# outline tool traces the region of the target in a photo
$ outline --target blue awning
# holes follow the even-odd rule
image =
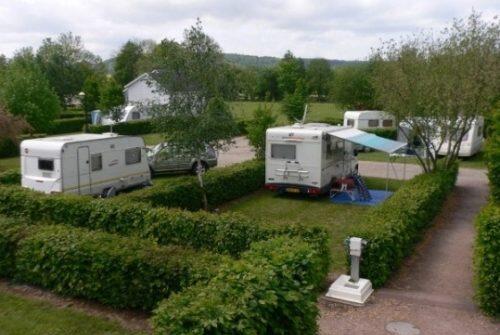
[[[401,142],[388,139],[353,128],[348,128],[350,129],[345,129],[334,131],[329,132],[330,135],[337,137],[350,142],[381,151],[388,153],[392,153],[408,145],[404,142]]]

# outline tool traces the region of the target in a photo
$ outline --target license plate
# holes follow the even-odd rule
[[[293,193],[300,193],[300,189],[296,188],[286,188],[286,192]]]

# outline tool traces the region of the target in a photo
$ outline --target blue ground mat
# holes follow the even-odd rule
[[[351,204],[355,205],[374,206],[384,201],[394,193],[390,191],[378,190],[369,190],[370,194],[373,199],[365,201],[359,200],[352,200],[346,192],[339,193],[330,199],[331,203],[342,204]]]

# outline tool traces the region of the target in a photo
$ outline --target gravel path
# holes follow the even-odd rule
[[[436,219],[435,225],[429,230],[413,255],[405,262],[400,270],[385,288],[377,290],[371,300],[365,307],[357,308],[326,302],[320,298],[321,314],[319,325],[321,334],[416,334],[445,335],[450,334],[479,335],[500,334],[500,325],[481,315],[473,303],[472,268],[472,250],[474,235],[474,219],[480,208],[485,204],[488,193],[488,182],[484,170],[460,169],[456,187],[446,202],[442,212]],[[385,176],[385,163],[362,162],[359,169],[363,175],[381,177]],[[416,327],[405,332],[389,332],[386,328],[388,322],[401,321],[410,323]],[[409,172],[409,176],[419,171],[414,165]]]

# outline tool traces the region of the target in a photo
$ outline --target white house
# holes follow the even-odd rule
[[[123,93],[127,104],[140,104],[144,105],[155,104],[164,104],[168,103],[169,96],[159,91],[158,84],[152,77],[149,73],[144,73],[124,86]]]

